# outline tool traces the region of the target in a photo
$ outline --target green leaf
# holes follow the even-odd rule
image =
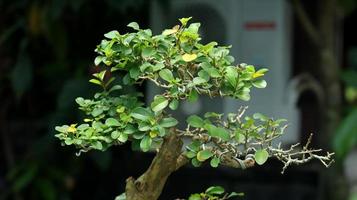
[[[163,96],[158,95],[158,96],[155,97],[153,102],[151,104],[151,108],[154,112],[158,112],[162,110],[167,107],[168,103],[168,100]]]
[[[139,122],[138,129],[141,131],[147,131],[151,129],[151,125],[147,122]]]
[[[140,68],[138,67],[133,67],[129,70],[129,74],[131,78],[136,79],[139,77],[140,73]]]
[[[102,62],[104,57],[102,56],[97,56],[94,61],[95,65],[97,66]]]
[[[236,142],[240,144],[245,142],[245,137],[242,133],[242,130],[238,128],[235,130],[235,140],[238,141]]]
[[[139,26],[137,22],[132,22],[130,23],[126,26],[133,28],[135,30],[140,30]]]
[[[194,194],[190,195],[190,196],[188,200],[202,200],[201,195],[199,194]]]
[[[150,56],[154,55],[155,51],[154,48],[150,47],[145,47],[142,51],[142,57],[145,58],[152,57]]]
[[[177,109],[179,105],[179,101],[177,99],[174,99],[170,102],[169,106],[171,110],[176,110]]]
[[[188,28],[187,28],[190,33],[198,33],[199,27],[200,27],[200,23],[191,23]]]
[[[208,82],[203,78],[199,77],[195,77],[193,80],[193,82],[195,85],[199,85]]]
[[[209,134],[210,135],[214,137],[220,138],[221,139],[225,141],[229,141],[230,139],[230,135],[228,131],[224,128],[220,127],[217,127],[213,125],[207,124],[211,126],[206,126],[205,124],[205,127]]]
[[[332,145],[338,159],[343,159],[357,144],[357,122],[357,108],[354,108],[342,121],[338,127],[332,142]]]
[[[110,127],[113,126],[120,126],[120,124],[118,120],[114,118],[108,118],[107,120],[106,118],[105,124]]]
[[[256,80],[252,82],[253,86],[257,88],[265,88],[267,86],[267,82],[264,80]]]
[[[126,126],[123,132],[126,134],[128,134],[128,135],[132,134],[138,130],[132,125],[130,124]]]
[[[169,117],[168,118],[164,118],[159,122],[160,126],[164,127],[165,128],[169,128],[177,125],[178,123],[178,122],[175,118]]]
[[[231,66],[230,66],[226,68],[226,72],[225,76],[227,80],[231,85],[231,86],[236,87],[237,83],[238,73],[236,68]]]
[[[240,192],[241,193],[233,192],[229,194],[228,197],[229,198],[240,196],[240,197],[244,196],[244,193]]]
[[[146,121],[150,120],[153,116],[152,112],[151,112],[147,109],[140,107],[135,108],[131,113],[131,116],[136,119],[143,120],[141,121]]]
[[[168,82],[172,82],[174,79],[173,75],[171,71],[167,69],[164,69],[160,71],[159,74],[162,79]]]
[[[201,67],[212,77],[215,78],[217,78],[221,77],[221,76],[218,70],[215,68],[210,64],[206,62],[202,62],[204,63],[201,63]]]
[[[206,194],[213,195],[219,195],[224,193],[225,191],[223,187],[219,186],[212,186],[208,188],[205,192]]]
[[[194,152],[198,152],[200,149],[201,144],[199,140],[194,140],[187,146],[186,147],[187,149]]]
[[[192,89],[188,97],[188,101],[191,102],[196,102],[198,98],[198,94],[196,90],[194,89]]]
[[[191,159],[195,157],[196,157],[196,152],[191,151],[187,151],[185,155],[186,155],[187,158]]]
[[[190,126],[197,128],[202,128],[204,125],[204,120],[198,116],[196,115],[192,115],[188,117],[186,121]]]
[[[91,113],[92,116],[95,117],[96,117],[103,113],[103,109],[99,108],[94,108]]]
[[[100,80],[95,79],[91,79],[88,81],[94,84],[96,84],[102,86],[102,84]]]
[[[162,69],[166,67],[165,66],[163,63],[159,63],[155,64],[152,68],[152,69],[154,72]]]
[[[105,37],[109,39],[112,39],[120,35],[118,31],[114,30],[109,32],[103,35],[105,36]]]
[[[243,91],[245,92],[240,92],[235,96],[238,98],[244,101],[249,101],[250,100],[250,96],[249,92],[247,92]]]
[[[117,139],[121,133],[118,131],[116,130],[111,133],[111,138],[113,139]]]
[[[206,82],[210,80],[210,76],[205,70],[201,70],[198,72],[198,76],[206,80]]]
[[[189,18],[180,18],[179,21],[181,22],[182,26],[186,26],[187,22],[188,24],[188,21],[192,19],[192,17],[187,17]]]
[[[268,160],[269,154],[265,149],[260,149],[262,150],[257,150],[255,153],[255,160],[258,165],[262,165]]]
[[[94,149],[101,150],[103,149],[103,146],[101,142],[99,141],[94,141],[92,144],[92,146]]]
[[[266,116],[260,113],[256,113],[254,114],[253,115],[254,120],[255,119],[259,119],[259,120],[264,122],[269,120],[270,119]]]
[[[194,158],[190,160],[192,161],[191,162],[194,167],[199,167],[201,164],[201,162],[196,159],[198,158]]]
[[[220,163],[220,159],[218,157],[214,156],[211,160],[210,163],[211,167],[215,168],[218,167],[219,163]]]
[[[128,135],[124,133],[121,133],[117,139],[121,142],[124,143],[128,140]]]
[[[140,143],[140,147],[144,153],[145,152],[146,152],[150,150],[152,142],[152,140],[150,136],[146,135],[141,141]]]
[[[203,162],[208,159],[214,155],[210,150],[202,150],[198,152],[196,157],[198,161]]]

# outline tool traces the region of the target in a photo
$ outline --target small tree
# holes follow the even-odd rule
[[[171,174],[189,162],[196,167],[207,161],[214,168],[220,165],[242,169],[264,164],[270,156],[284,162],[282,173],[289,165],[305,163],[313,159],[319,159],[327,168],[332,162],[332,152],[323,156],[316,154],[322,150],[309,148],[311,136],[303,147],[299,148],[299,144],[293,145],[287,149],[283,149],[280,145],[274,145],[274,141],[283,135],[286,127],[284,119],[275,120],[258,113],[251,116],[244,116],[246,108],[242,107],[235,113],[230,113],[225,116],[219,113],[209,112],[202,116],[192,115],[187,118],[187,127],[182,130],[177,128],[178,121],[167,112],[168,107],[172,110],[176,110],[181,100],[195,101],[200,95],[207,95],[211,97],[229,97],[246,101],[250,99],[250,88],[264,88],[267,84],[262,78],[268,70],[262,69],[256,70],[254,66],[245,64],[233,65],[234,59],[229,53],[229,46],[219,46],[215,41],[204,45],[200,43],[199,23],[187,23],[192,18],[183,18],[179,20],[181,24],[165,30],[159,35],[153,36],[150,29],[141,29],[137,23],[133,22],[128,25],[134,32],[121,35],[118,31],[112,31],[104,35],[106,39],[102,40],[95,50],[99,55],[95,59],[95,65],[105,64],[104,70],[98,73],[93,74],[94,78],[89,81],[101,86],[103,91],[95,94],[93,99],[84,99],[79,96],[76,100],[80,109],[88,116],[82,124],[63,125],[55,128],[59,132],[56,136],[66,145],[74,145],[79,149],[79,153],[94,149],[104,151],[113,145],[122,145],[130,140],[133,148],[146,152],[156,149],[157,153],[147,171],[137,178],[129,177],[126,184],[125,193],[117,197],[118,199],[135,200],[156,200],[160,195],[167,179]],[[116,95],[114,91],[122,89],[120,85],[112,85],[115,78],[109,76],[108,70],[114,73],[116,71],[123,71],[122,83],[127,86],[138,84],[148,81],[163,89],[164,93],[156,95],[150,105],[146,105],[139,99],[143,96],[137,92],[123,95]],[[225,195],[221,187],[211,187],[204,193],[191,195],[190,199],[194,200],[205,199],[227,199],[238,194]],[[183,139],[190,141],[187,145],[183,146]]]

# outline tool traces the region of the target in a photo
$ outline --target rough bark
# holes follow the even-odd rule
[[[154,158],[150,166],[145,173],[140,176],[139,178],[135,179],[133,177],[129,177],[127,180],[125,192],[126,194],[126,200],[156,200],[158,199],[167,180],[171,173],[172,173],[189,161],[181,154],[182,145],[182,141],[175,133],[171,133],[170,135],[165,138],[161,147],[159,151]]]

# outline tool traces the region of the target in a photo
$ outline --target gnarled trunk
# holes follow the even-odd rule
[[[189,161],[181,154],[181,151],[183,142],[173,131],[170,135],[165,138],[161,147],[159,151],[154,158],[150,166],[145,173],[140,176],[139,178],[135,179],[133,177],[129,177],[127,180],[125,192],[126,194],[126,200],[156,200],[158,199],[167,180],[171,173],[172,173]]]

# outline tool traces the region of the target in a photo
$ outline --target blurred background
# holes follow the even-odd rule
[[[139,176],[149,165],[153,155],[130,151],[130,146],[113,147],[107,152],[89,152],[77,157],[73,148],[67,147],[63,148],[55,137],[54,126],[79,120],[81,116],[74,101],[77,96],[90,97],[99,89],[88,83],[89,75],[97,70],[93,62],[95,56],[94,49],[105,33],[115,29],[123,33],[131,30],[125,25],[134,20],[143,27],[152,29],[154,34],[178,24],[177,18],[193,16],[193,21],[200,21],[203,43],[214,40],[223,45],[233,45],[231,52],[239,63],[247,63],[269,68],[267,89],[253,92],[249,112],[261,112],[277,118],[286,118],[291,122],[286,135],[281,141],[287,145],[306,140],[310,132],[314,133],[314,147],[336,152],[336,162],[329,170],[316,162],[288,169],[284,175],[280,174],[282,166],[277,160],[271,160],[265,165],[244,171],[224,168],[212,169],[208,166],[197,168],[187,166],[171,176],[162,195],[161,200],[187,197],[191,193],[202,191],[210,185],[221,185],[230,191],[244,192],[246,200],[357,200],[357,31],[355,27],[357,19],[357,0],[142,0],[31,0],[0,0],[0,199],[29,200],[111,199],[124,191],[125,179],[129,176]],[[183,119],[192,113],[199,114],[209,111],[232,112],[244,103],[228,99],[213,100],[202,98],[194,104],[183,104],[177,113]],[[136,88],[150,97],[156,91],[150,84]]]

